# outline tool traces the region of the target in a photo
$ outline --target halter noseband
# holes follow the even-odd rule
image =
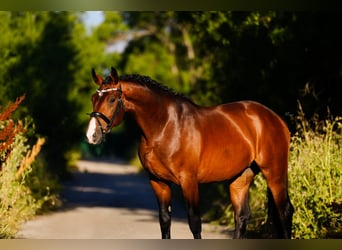
[[[119,91],[120,95],[118,101],[118,103],[114,112],[111,118],[112,119],[110,119],[102,113],[100,112],[95,111],[91,113],[90,112],[90,117],[99,118],[106,122],[107,126],[104,128],[102,127],[100,123],[98,124],[100,125],[102,134],[107,134],[109,133],[114,121],[118,114],[120,107],[123,108],[122,96],[122,92],[121,88],[108,88],[110,89],[96,90],[96,91],[100,97],[104,95],[102,94],[105,93],[113,91]]]

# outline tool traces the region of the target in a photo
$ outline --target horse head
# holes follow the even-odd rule
[[[94,81],[99,87],[96,92],[92,97],[93,112],[90,115],[90,119],[86,135],[89,143],[92,144],[100,144],[103,140],[106,134],[110,132],[112,128],[118,125],[123,121],[124,115],[125,110],[122,98],[122,90],[118,75],[116,70],[112,66],[110,75],[103,79],[101,76],[96,73],[94,69],[92,69],[92,76]]]

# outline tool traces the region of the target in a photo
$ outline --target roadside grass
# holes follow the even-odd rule
[[[28,126],[31,123],[19,121],[16,122],[11,119],[11,115],[17,108],[24,98],[22,97],[17,99],[15,103],[9,103],[0,114],[0,208],[0,238],[14,238],[21,224],[32,217],[39,212],[46,208],[55,206],[58,201],[57,195],[52,193],[57,190],[58,184],[46,172],[43,165],[36,160],[41,148],[46,140],[39,137],[34,145],[29,145],[27,135],[28,131],[32,132],[33,128]]]
[[[310,122],[304,119],[304,113],[300,105],[297,120],[297,132],[292,138],[289,171],[290,196],[295,207],[295,211],[293,219],[293,237],[306,239],[313,238],[342,237],[342,212],[337,208],[342,206],[342,117],[337,117],[320,120],[316,116]]]

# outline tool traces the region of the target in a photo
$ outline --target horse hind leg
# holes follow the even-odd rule
[[[233,206],[234,212],[235,230],[233,238],[237,239],[245,237],[245,234],[248,221],[250,217],[250,210],[248,202],[248,196],[249,188],[255,174],[252,168],[246,168],[243,173],[231,182],[229,186],[230,192],[230,196],[231,202]]]
[[[283,194],[278,193],[280,192],[274,191],[278,189],[273,187],[267,187],[268,203],[268,216],[267,220],[266,225],[267,234],[273,238],[282,238],[289,239],[291,238],[292,224],[292,217],[294,210],[289,198],[287,191],[282,191]]]
[[[267,189],[268,199],[268,216],[266,225],[271,232],[269,232],[272,237],[289,239],[291,238],[292,224],[292,218],[294,209],[290,201],[288,193],[287,176],[287,167],[285,168],[275,168],[269,169],[261,168],[261,170],[266,179],[268,187]]]

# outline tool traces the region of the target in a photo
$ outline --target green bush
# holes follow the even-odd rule
[[[40,151],[41,147],[45,141],[43,138],[39,138],[36,144],[32,146],[28,145],[28,139],[25,135],[29,129],[27,123],[24,125],[22,121],[14,122],[11,118],[11,114],[19,105],[23,98],[19,98],[14,104],[9,104],[0,115],[0,208],[0,238],[10,238],[14,237],[21,223],[27,220],[47,206],[54,206],[58,200],[56,196],[52,194],[51,189],[55,190],[57,184],[49,179],[42,166],[36,164],[35,159]]]
[[[313,119],[311,124],[304,119],[304,114],[300,107],[300,112],[297,118],[298,132],[292,137],[290,161],[289,168],[290,190],[291,198],[295,208],[293,230],[293,238],[325,238],[331,233],[342,233],[342,221],[341,216],[335,208],[334,210],[334,205],[342,206],[342,121],[340,117],[323,120]]]

